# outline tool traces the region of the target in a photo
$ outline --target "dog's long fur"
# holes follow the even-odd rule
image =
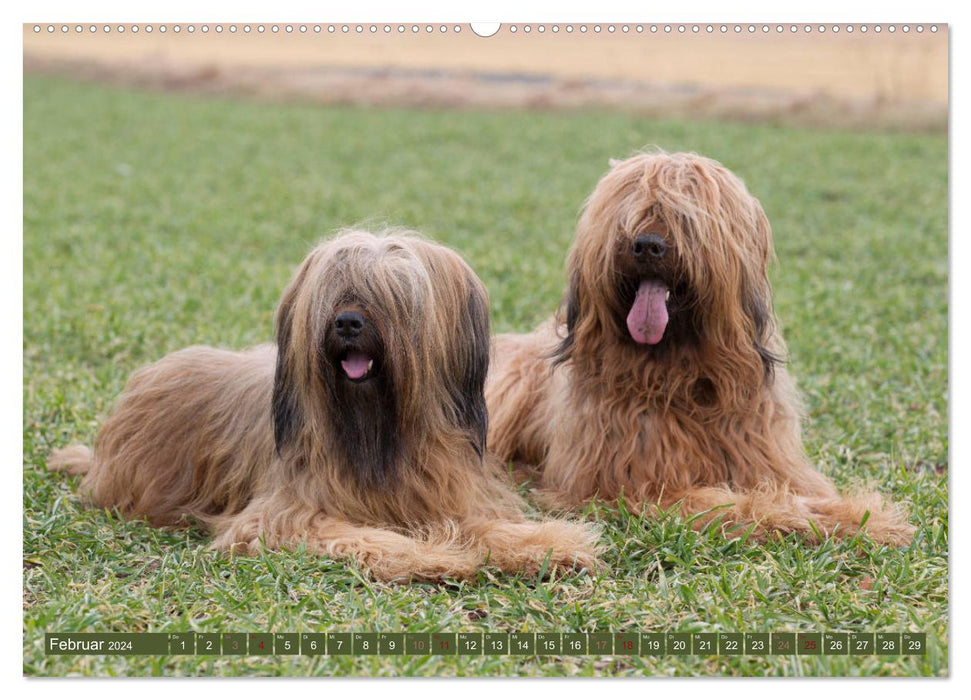
[[[48,467],[85,475],[80,489],[95,504],[159,526],[185,526],[194,520],[211,529],[217,549],[287,548],[301,543],[323,555],[354,558],[381,580],[460,578],[472,576],[486,560],[504,570],[537,573],[549,553],[554,567],[593,567],[596,562],[596,529],[563,520],[527,521],[520,498],[503,483],[501,466],[485,454],[487,416],[483,393],[489,358],[488,299],[481,282],[455,252],[412,235],[347,232],[316,248],[301,266],[281,299],[276,318],[277,343],[234,353],[201,346],[184,349],[134,373],[93,447],[74,446],[53,453]],[[354,335],[341,335],[335,327],[349,312],[364,324]],[[352,353],[360,353],[356,371],[344,369]],[[351,378],[371,361],[364,378]]]
[[[772,253],[770,226],[760,205],[738,178],[714,161],[693,154],[644,153],[612,165],[586,204],[567,263],[569,285],[558,316],[529,335],[500,335],[494,341],[492,371],[485,390],[490,414],[490,446],[502,458],[538,468],[542,494],[555,506],[574,507],[596,498],[613,502],[622,496],[628,505],[669,507],[679,502],[685,515],[703,513],[696,523],[718,517],[734,532],[751,527],[757,537],[772,531],[802,531],[808,536],[855,533],[862,521],[873,539],[898,545],[909,542],[914,531],[898,508],[884,505],[878,494],[840,495],[830,481],[811,466],[802,447],[800,424],[802,410],[792,380],[782,363],[786,350],[775,321],[767,272]],[[664,335],[655,343],[629,329],[639,289],[671,294],[665,303],[667,323],[655,322]],[[656,242],[652,255],[644,255],[644,242]],[[652,315],[665,318],[655,305]]]

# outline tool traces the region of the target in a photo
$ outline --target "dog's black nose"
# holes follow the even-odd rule
[[[636,259],[641,260],[653,258],[658,259],[662,258],[667,251],[667,244],[663,238],[657,234],[650,233],[637,236],[633,243],[633,254]]]
[[[345,338],[354,337],[359,335],[365,324],[365,320],[361,314],[351,311],[346,311],[339,313],[334,322],[334,325],[338,335]]]

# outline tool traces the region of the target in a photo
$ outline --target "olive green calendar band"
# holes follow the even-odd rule
[[[501,633],[482,632],[400,633],[208,633],[180,632],[176,633],[46,633],[45,652],[49,655],[218,655],[223,656],[352,655],[530,656],[755,656],[784,655],[829,656],[873,655],[878,656],[925,655],[927,634],[910,632],[866,632],[680,633],[629,632],[561,633],[557,632]]]

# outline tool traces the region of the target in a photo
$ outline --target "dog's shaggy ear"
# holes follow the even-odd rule
[[[766,296],[752,289],[744,291],[742,302],[744,311],[751,321],[754,328],[753,340],[755,349],[762,361],[766,383],[772,383],[775,367],[783,363],[783,359],[767,347],[774,329],[774,318],[771,305]]]
[[[463,412],[464,423],[472,436],[474,447],[481,458],[485,453],[488,428],[488,413],[484,395],[484,387],[490,359],[490,341],[489,310],[487,296],[472,285],[469,295],[467,306],[469,321],[470,346],[468,366],[463,388],[464,399]]]
[[[461,317],[456,349],[462,356],[458,364],[461,371],[446,379],[448,392],[456,411],[458,425],[469,434],[471,442],[480,459],[485,455],[488,426],[488,413],[484,395],[484,387],[489,364],[490,346],[490,336],[488,298],[477,279],[470,277],[466,302]]]
[[[277,355],[272,397],[272,416],[276,449],[278,454],[282,454],[283,449],[293,440],[303,422],[303,418],[299,403],[296,379],[293,375],[292,361],[290,357],[293,314],[293,296],[288,289],[277,313],[276,328]]]
[[[566,335],[558,345],[552,357],[554,366],[567,362],[571,357],[575,341],[576,326],[580,316],[581,308],[580,291],[580,282],[576,271],[571,276],[570,282],[563,298],[558,320],[565,323],[567,331]]]
[[[752,323],[754,347],[762,362],[766,384],[772,382],[776,365],[781,365],[785,360],[769,348],[775,329],[775,320],[771,298],[771,289],[768,278],[768,264],[772,256],[771,227],[761,205],[753,197],[755,222],[751,236],[758,244],[758,251],[751,261],[752,265],[748,268],[749,278],[743,283],[742,296],[742,310]]]

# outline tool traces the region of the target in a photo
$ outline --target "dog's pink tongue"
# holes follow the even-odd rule
[[[347,354],[345,359],[341,361],[341,365],[348,377],[355,380],[364,377],[368,372],[371,359],[367,354],[357,351],[352,351]]]
[[[627,318],[627,326],[632,337],[637,343],[653,345],[659,342],[662,338],[668,322],[668,313],[666,305],[667,285],[657,280],[644,280],[640,284],[633,304]]]

